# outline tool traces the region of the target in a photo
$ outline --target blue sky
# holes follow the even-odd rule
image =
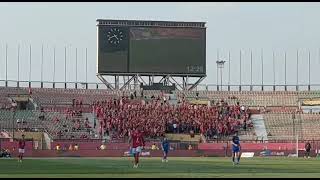
[[[129,3],[125,2],[113,3],[40,3],[36,2],[30,3],[0,3],[0,79],[5,79],[5,45],[8,44],[8,79],[17,79],[17,45],[21,45],[20,62],[20,80],[29,80],[29,45],[32,44],[32,80],[40,80],[41,54],[41,45],[44,44],[44,80],[51,81],[53,76],[53,47],[56,46],[56,81],[64,81],[64,47],[68,46],[67,67],[67,81],[75,81],[75,48],[78,48],[78,81],[85,81],[85,48],[88,48],[88,81],[93,82],[98,81],[95,75],[96,67],[96,19],[127,19],[150,20],[199,21],[207,21],[207,77],[204,83],[215,84],[217,78],[216,71],[217,49],[219,48],[219,58],[228,61],[223,71],[223,82],[228,84],[228,68],[230,63],[231,74],[230,79],[230,84],[239,84],[239,59],[240,49],[242,53],[242,84],[250,84],[250,52],[253,51],[253,84],[261,84],[261,76],[260,54],[262,47],[264,52],[264,84],[273,84],[274,80],[272,66],[273,68],[272,52],[275,51],[275,80],[278,85],[284,83],[284,52],[287,51],[287,84],[296,84],[296,52],[299,48],[299,83],[308,83],[308,51],[310,51],[311,73],[311,84],[320,84],[318,70],[320,66],[320,20],[320,3],[284,3],[273,3],[263,2],[257,3],[245,2],[239,3],[217,2],[199,3],[183,2],[179,3],[159,2],[139,2]],[[231,54],[230,62],[228,58],[229,50]]]

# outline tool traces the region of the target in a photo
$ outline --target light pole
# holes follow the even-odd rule
[[[32,54],[31,45],[30,43],[29,50],[29,88],[31,88],[31,77],[32,71],[31,73],[32,68],[31,70],[32,66]]]
[[[275,72],[275,55],[274,50],[272,55],[273,57],[273,91],[277,90],[276,89],[276,85]]]
[[[220,90],[222,91],[222,70],[224,67],[224,65],[226,61],[220,60],[221,61],[216,61],[217,65],[217,69],[218,67],[220,70],[220,88],[221,86]]]
[[[78,67],[77,63],[78,65],[77,53],[77,49],[76,47],[75,59],[76,61],[75,65],[76,69],[75,71],[76,77],[75,75],[76,78],[75,87],[77,90],[77,65]]]
[[[263,49],[261,49],[261,78],[262,76],[261,81],[261,90],[264,91],[264,74],[263,69],[264,71],[263,62],[264,64],[263,57]]]
[[[18,77],[17,86],[19,88],[20,72],[20,68],[19,70],[20,62],[20,44],[18,44],[18,52],[17,63],[18,61],[17,66],[18,72],[17,73]]]
[[[65,73],[64,71],[65,79],[65,89],[67,89],[67,85],[66,74],[66,70],[67,72],[66,67],[66,60],[67,56],[66,58],[67,54],[66,56],[67,50],[65,46],[65,56],[64,61],[65,59],[64,63],[64,67]]]
[[[239,64],[240,70],[240,77],[239,75],[240,78],[239,85],[240,83],[239,87],[239,91],[241,91],[242,78],[241,74],[242,76],[242,70],[241,66],[242,62],[242,56],[241,58],[242,54],[242,52],[240,49],[240,66]]]
[[[6,71],[6,78],[5,87],[8,87],[8,69],[7,71],[8,63],[8,44],[6,44],[6,53],[5,51],[6,58],[5,59],[6,63],[5,61]]]
[[[287,57],[286,59],[287,55],[286,57],[286,51],[284,55],[285,65],[284,71],[285,77],[285,91],[287,91]]]
[[[228,59],[229,59],[228,68],[229,69],[228,72],[229,70],[228,74],[229,72],[228,79],[228,91],[230,91],[230,71],[231,57],[230,52],[229,50]]]
[[[299,48],[296,53],[296,66],[297,64],[296,71],[297,72],[296,75],[297,73],[296,80],[296,91],[300,90],[299,89]]]
[[[44,53],[44,48],[43,50],[44,47],[42,43],[41,56],[41,88],[43,88],[43,67]]]
[[[308,91],[310,91],[311,87],[311,62],[310,51],[309,49],[308,56],[308,76],[309,74],[308,79],[309,83],[308,84]]]
[[[250,63],[250,70],[251,78],[250,91],[254,90],[253,89],[253,70],[252,67],[253,69],[252,65],[253,61],[252,63],[253,59],[253,56],[252,51],[251,49]]]
[[[216,70],[217,75],[216,73],[216,79],[217,91],[219,91],[219,85],[217,84],[219,84],[218,80],[219,82],[218,77],[218,73],[219,75],[218,70],[218,64]],[[219,49],[217,49],[217,61],[219,61]]]
[[[55,58],[56,54],[56,48],[54,45],[53,54],[53,88],[55,88],[55,72],[56,60],[56,56]]]
[[[86,50],[86,89],[88,89],[88,80],[87,77],[88,79],[88,74],[87,61],[88,60],[87,57],[87,47]]]

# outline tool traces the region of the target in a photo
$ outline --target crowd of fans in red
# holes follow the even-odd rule
[[[96,102],[92,104],[93,111],[97,118],[99,123],[99,132],[102,137],[106,132],[109,136],[110,132],[118,138],[122,138],[128,136],[133,128],[140,127],[144,132],[147,137],[158,137],[163,135],[166,133],[188,133],[193,132],[197,134],[202,134],[209,138],[219,137],[232,135],[241,128],[245,130],[248,126],[252,126],[251,122],[248,122],[249,116],[248,110],[238,104],[234,105],[229,105],[223,101],[219,102],[212,106],[200,105],[193,105],[185,101],[183,101],[176,105],[169,104],[169,102],[161,98],[153,99],[149,101],[141,100],[130,100],[126,97],[121,99],[108,99],[104,101]]]
[[[130,135],[130,131],[136,127],[140,127],[146,136],[153,138],[162,136],[166,133],[188,133],[192,132],[196,134],[202,134],[208,138],[228,136],[232,135],[241,128],[245,129],[248,127],[252,127],[252,123],[248,122],[250,117],[248,110],[243,107],[238,103],[234,105],[230,105],[223,101],[223,100],[211,106],[203,105],[193,105],[183,99],[176,105],[173,105],[168,102],[166,98],[161,97],[155,98],[153,95],[151,100],[143,99],[137,99],[136,94],[132,94],[130,99],[123,97],[120,99],[108,99],[103,101],[99,101],[92,104],[92,110],[98,120],[98,124],[100,137],[111,134],[116,138],[122,138]],[[66,110],[66,119],[73,119],[74,116],[81,116],[83,107],[82,100],[78,100],[74,99],[72,107]],[[91,129],[91,127],[87,118],[83,124],[78,120],[73,121],[75,131],[82,128]],[[60,138],[63,134],[63,130],[57,133]],[[89,137],[85,134],[80,138],[87,138]],[[54,120],[57,124],[60,120],[56,118]],[[94,122],[93,128],[96,128],[96,122]]]

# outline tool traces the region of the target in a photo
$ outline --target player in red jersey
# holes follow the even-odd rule
[[[133,142],[132,143],[131,151],[134,155],[134,160],[135,158],[134,166],[132,167],[137,168],[138,166],[139,160],[139,156],[142,151],[142,149],[144,149],[145,144],[143,136],[143,134],[138,127],[132,133],[129,139],[129,143]]]
[[[25,152],[25,138],[24,140],[25,135],[23,133],[22,137],[23,138],[19,140],[18,147],[19,157],[18,155],[19,159],[18,162],[22,162],[23,156],[23,155]]]

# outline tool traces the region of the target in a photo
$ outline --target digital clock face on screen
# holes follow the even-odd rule
[[[110,44],[117,45],[121,43],[122,40],[123,42],[124,36],[124,32],[117,28],[111,28],[107,33],[107,39]]]

